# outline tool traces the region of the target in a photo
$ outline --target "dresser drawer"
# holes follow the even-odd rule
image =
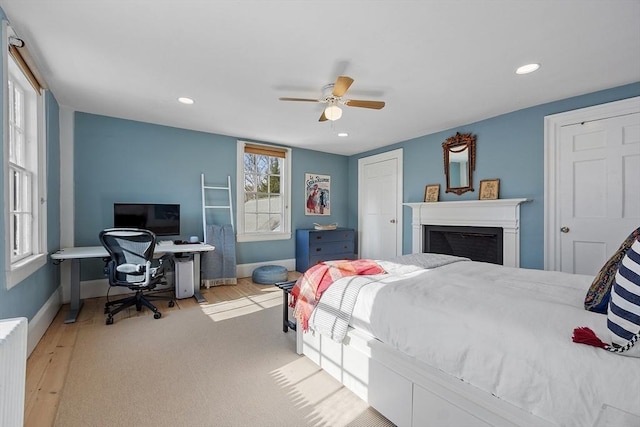
[[[312,244],[315,242],[325,242],[346,241],[350,241],[352,244],[354,240],[354,231],[349,229],[343,230],[333,230],[311,231],[309,233],[309,243]]]
[[[355,253],[343,253],[341,254],[334,254],[330,256],[325,255],[323,256],[319,255],[315,256],[309,256],[309,267],[317,264],[321,262],[337,260],[352,260],[356,259]]]
[[[326,241],[320,242],[318,241],[310,242],[309,247],[310,256],[324,254],[328,255],[340,253],[354,253],[354,244],[353,240],[349,241]]]

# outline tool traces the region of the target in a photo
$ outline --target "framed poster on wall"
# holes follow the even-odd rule
[[[330,199],[330,176],[309,173],[305,173],[305,215],[321,215],[326,216],[330,215],[331,208]]]

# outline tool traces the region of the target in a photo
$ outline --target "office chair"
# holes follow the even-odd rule
[[[111,257],[104,260],[107,262],[104,270],[111,286],[123,286],[135,291],[135,295],[106,303],[104,311],[107,315],[106,324],[109,325],[113,323],[113,316],[124,309],[135,305],[137,310],[141,312],[143,305],[153,311],[155,320],[161,318],[161,314],[150,300],[169,300],[168,307],[175,305],[172,297],[147,295],[143,292],[152,290],[160,283],[165,283],[164,271],[166,258],[160,258],[158,267],[152,267],[152,263],[156,241],[156,237],[154,233],[148,230],[128,228],[110,228],[100,232],[99,239]]]

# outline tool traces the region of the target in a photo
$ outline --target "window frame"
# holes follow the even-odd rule
[[[9,93],[9,61],[14,61],[9,54],[9,37],[14,35],[13,31],[7,22],[3,20],[2,27],[2,41],[4,46],[2,55],[3,95],[3,169],[4,191],[4,223],[5,237],[4,242],[5,280],[7,289],[10,289],[34,273],[47,263],[47,214],[46,191],[47,187],[46,168],[46,115],[44,90],[36,90],[26,75],[24,76],[29,85],[21,81],[20,85],[29,99],[29,103],[35,102],[35,130],[31,132],[30,138],[35,138],[35,144],[33,158],[30,162],[32,167],[27,168],[32,172],[31,187],[31,206],[32,220],[30,225],[31,231],[31,249],[30,254],[12,261],[11,220],[10,203],[12,195],[10,174],[11,170],[10,164]]]
[[[290,239],[292,235],[291,230],[291,165],[292,149],[285,147],[239,140],[237,142],[237,186],[236,199],[237,203],[236,216],[236,240],[239,242],[247,242],[281,240]],[[281,172],[282,216],[283,219],[282,230],[278,232],[247,232],[245,229],[245,213],[243,200],[245,200],[244,181],[244,160],[245,148],[247,145],[269,149],[284,151],[283,167]]]

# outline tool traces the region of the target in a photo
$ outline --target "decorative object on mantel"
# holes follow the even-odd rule
[[[424,202],[437,202],[439,199],[440,184],[434,184],[432,185],[427,185],[425,189]]]
[[[499,198],[499,179],[489,179],[487,180],[481,180],[479,188],[479,200],[495,200]]]
[[[334,230],[337,228],[338,224],[336,223],[328,224],[324,225],[316,223],[314,223],[314,228],[317,230]]]
[[[305,215],[319,215],[326,216],[330,215],[331,208],[330,199],[330,176],[309,173],[305,173],[305,201],[306,199]]]
[[[470,133],[464,134],[457,133],[448,139],[442,144],[444,156],[444,171],[446,178],[446,193],[451,192],[460,195],[468,191],[474,191],[472,174],[475,169],[475,160],[476,154],[475,150],[476,136]]]

